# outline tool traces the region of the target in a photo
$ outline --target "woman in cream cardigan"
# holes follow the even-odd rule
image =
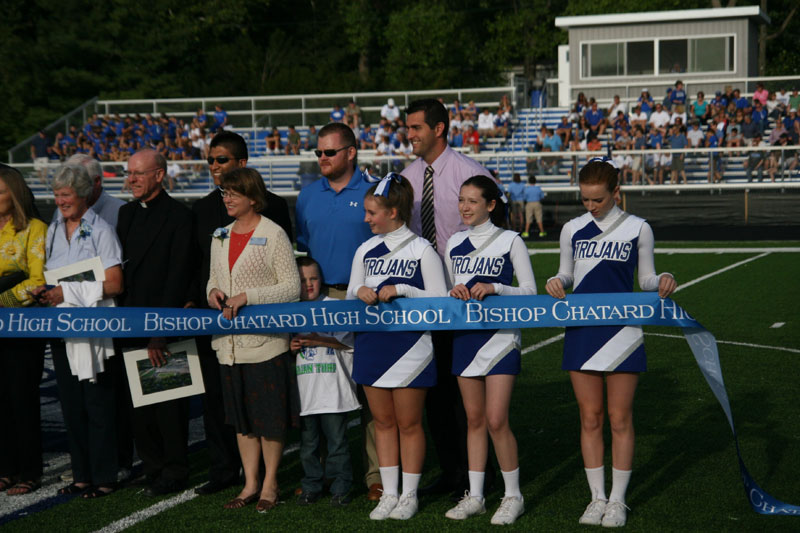
[[[257,511],[264,512],[273,508],[278,500],[277,472],[287,429],[298,424],[299,402],[295,380],[293,360],[289,352],[289,334],[271,335],[237,335],[215,336],[212,343],[220,363],[226,422],[234,426],[245,475],[245,485],[238,496],[224,505],[235,510],[258,500]],[[299,297],[300,283],[291,244],[285,233],[279,226],[259,214],[266,204],[266,191],[262,177],[254,169],[240,168],[222,176],[221,185],[223,200],[229,215],[235,218],[233,224],[214,231],[211,249],[210,278],[206,286],[210,308],[219,309],[228,320],[236,317],[243,306],[296,301]],[[265,476],[262,486],[258,485],[261,457],[265,463]]]

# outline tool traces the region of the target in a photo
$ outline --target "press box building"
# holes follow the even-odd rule
[[[757,76],[758,70],[758,36],[760,24],[769,23],[769,19],[759,6],[736,7],[582,16],[557,17],[554,24],[568,32],[568,45],[559,46],[559,105],[565,106],[574,101],[578,91],[605,101],[617,93],[623,98],[637,98],[643,88],[647,88],[654,99],[660,99],[678,78],[687,85],[687,93],[694,95],[699,89],[712,97],[721,84],[736,84],[738,79]],[[740,89],[749,93],[742,80]]]

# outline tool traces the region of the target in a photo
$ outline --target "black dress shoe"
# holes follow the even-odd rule
[[[144,489],[144,494],[148,496],[159,496],[177,492],[184,489],[186,485],[186,481],[172,480],[165,480],[160,478]]]
[[[238,480],[235,480],[227,482],[212,480],[201,486],[195,489],[195,493],[199,495],[208,495],[217,493],[234,485],[234,484],[238,484]]]

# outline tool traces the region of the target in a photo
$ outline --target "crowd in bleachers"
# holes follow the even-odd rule
[[[579,92],[575,103],[556,128],[543,127],[535,144],[528,149],[537,152],[640,150],[775,146],[797,146],[800,134],[800,97],[796,86],[790,95],[784,88],[777,93],[768,91],[759,83],[751,99],[741,95],[739,90],[727,86],[724,91],[717,91],[713,99],[707,99],[701,90],[693,100],[688,96],[681,81],[677,81],[661,100],[655,101],[646,88],[630,107],[615,95],[608,109],[601,109],[597,101]],[[760,182],[766,173],[772,180],[794,173],[798,163],[797,150],[757,151],[706,153],[657,153],[641,155],[615,155],[615,162],[622,171],[623,183],[637,183],[662,184],[667,178],[672,183],[687,182],[686,158],[708,161],[708,182],[722,182],[728,164],[742,164],[749,182],[756,176]],[[528,159],[528,173],[557,174],[561,160],[557,157],[539,157]]]
[[[101,161],[114,161],[125,162],[136,151],[146,148],[153,148],[160,152],[167,160],[198,160],[206,157],[208,142],[218,130],[229,126],[227,112],[220,106],[216,106],[213,114],[207,114],[203,109],[198,109],[195,115],[189,121],[162,113],[156,116],[136,114],[123,117],[118,114],[100,116],[94,113],[80,129],[76,125],[70,126],[68,133],[58,132],[52,142],[48,144],[46,157],[51,160],[65,160],[75,153],[87,154]],[[32,153],[34,158],[42,156]]]

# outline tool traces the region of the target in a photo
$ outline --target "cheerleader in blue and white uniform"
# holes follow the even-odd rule
[[[425,445],[422,417],[427,389],[436,383],[436,369],[430,332],[405,332],[360,332],[355,336],[353,379],[363,386],[375,425],[376,445],[383,491],[380,501],[370,515],[372,520],[395,519],[409,519],[416,513],[418,506],[416,493],[424,463]],[[397,174],[391,174],[369,189],[364,199],[365,219],[376,236],[363,243],[357,250],[353,261],[347,295],[349,299],[359,299],[369,305],[390,301],[397,297],[444,297],[447,292],[441,260],[428,241],[408,230],[413,202],[413,188],[409,182]],[[398,495],[399,465],[402,461],[402,494]]]
[[[523,498],[519,488],[519,473],[517,443],[509,425],[508,416],[513,384],[521,368],[520,329],[458,331],[454,333],[452,371],[457,377],[468,423],[467,441],[470,489],[455,507],[445,513],[448,518],[460,520],[485,512],[483,490],[485,469],[488,453],[488,434],[492,439],[505,484],[505,495],[491,522],[495,524],[511,524],[524,512]],[[452,287],[450,296],[466,301],[471,299],[482,300],[489,295],[536,295],[536,284],[527,248],[518,233],[503,228],[506,224],[506,206],[503,195],[493,180],[485,176],[473,176],[464,182],[459,193],[459,211],[463,222],[470,229],[454,234],[448,241],[445,256],[446,267]],[[515,273],[519,287],[512,287]]]
[[[599,326],[566,328],[562,369],[568,370],[580,411],[581,429],[581,450],[592,499],[578,523],[608,527],[620,527],[626,524],[625,494],[631,473],[634,448],[632,406],[639,373],[647,369],[641,326]],[[625,212],[615,205],[619,196],[618,171],[606,158],[595,158],[587,163],[579,173],[580,196],[587,213],[570,221],[563,227],[560,239],[560,265],[558,274],[547,281],[546,290],[554,298],[565,298],[565,288],[573,286],[573,293],[598,293],[633,292],[634,269],[638,269],[639,286],[646,291],[658,291],[660,298],[668,297],[678,285],[670,273],[656,274],[653,255],[654,241],[652,230],[645,220]],[[612,488],[610,496],[606,499],[603,460],[604,450],[602,429],[604,416],[603,395],[604,378],[607,389],[608,413],[612,436]]]

